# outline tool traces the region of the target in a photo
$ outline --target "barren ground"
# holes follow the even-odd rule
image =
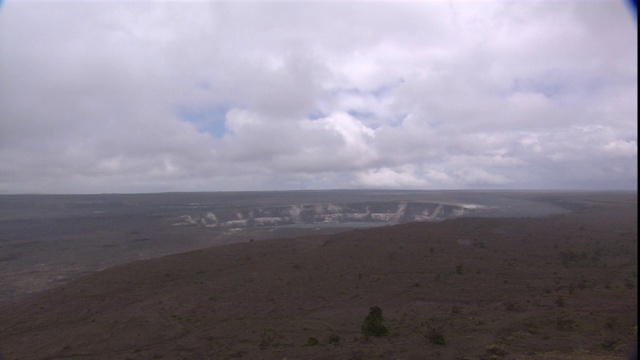
[[[95,273],[50,290],[41,292],[0,306],[0,358],[9,359],[362,359],[625,359],[637,343],[637,194],[574,194],[555,199],[576,209],[575,213],[536,218],[463,218],[434,223],[414,223],[344,232],[332,235],[300,237],[238,243],[126,264]],[[380,306],[390,335],[379,338],[362,336],[361,326],[371,306]],[[446,344],[437,344],[428,336],[435,331],[441,333]]]

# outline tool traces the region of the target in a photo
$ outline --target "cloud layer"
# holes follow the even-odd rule
[[[637,26],[622,1],[356,2],[253,1],[249,2],[52,2],[6,1],[0,12],[0,192],[124,192],[360,188],[481,189],[637,189]]]

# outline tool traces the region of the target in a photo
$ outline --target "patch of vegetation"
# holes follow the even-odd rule
[[[619,345],[620,345],[620,341],[616,339],[606,339],[601,345],[603,349],[608,351],[612,351],[616,350]]]
[[[499,359],[507,355],[507,352],[504,346],[496,344],[492,344],[488,346],[485,349],[486,354],[480,358],[484,360],[488,360]]]
[[[430,343],[438,345],[446,345],[446,341],[444,335],[441,330],[437,329],[438,328],[433,328],[429,333],[427,337]]]
[[[388,335],[389,331],[384,324],[384,320],[382,314],[382,310],[379,306],[375,306],[370,308],[369,313],[363,322],[361,330],[365,338],[369,336],[380,337]]]
[[[275,330],[271,329],[264,329],[261,333],[259,347],[262,351],[263,350],[270,347],[278,345],[278,343],[277,339],[279,335]]]
[[[585,267],[595,264],[599,261],[602,255],[602,251],[600,248],[593,251],[584,251],[577,252],[570,249],[562,251],[559,253],[563,266],[566,267],[576,266]]]
[[[308,346],[315,346],[319,345],[320,342],[319,341],[316,337],[309,337],[306,344]]]
[[[516,300],[509,300],[504,303],[506,311],[513,312],[521,312],[526,311],[527,306],[521,302]]]
[[[616,317],[610,317],[605,321],[604,328],[610,330],[616,330],[618,327],[618,318]]]
[[[632,290],[635,288],[635,282],[634,280],[629,278],[625,278],[624,280],[624,284],[625,288]]]
[[[558,317],[556,322],[558,330],[564,331],[568,331],[575,330],[577,326],[576,322],[572,319],[567,316],[568,315],[563,315]]]
[[[350,360],[364,360],[365,358],[364,352],[361,350],[353,350],[349,359]]]
[[[331,344],[335,345],[339,344],[341,339],[340,336],[333,334],[329,336],[328,343]]]
[[[587,288],[592,288],[594,287],[594,283],[591,281],[587,281],[586,279],[582,278],[578,283],[577,285],[578,289],[583,290]]]

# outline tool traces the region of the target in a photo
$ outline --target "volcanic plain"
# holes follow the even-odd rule
[[[28,244],[31,237],[43,242],[47,234],[35,234],[0,244],[6,253],[0,260],[7,290],[0,308],[0,359],[481,359],[626,359],[637,345],[637,193],[558,192],[510,194],[520,199],[549,204],[567,210],[539,216],[475,216],[471,214],[361,228],[324,226],[248,229],[234,232],[213,245],[205,242],[205,233],[193,229],[222,223],[218,216],[174,217],[170,226],[162,228],[196,248],[190,236],[198,236],[197,250],[117,261],[56,283],[36,283],[28,271],[22,276],[31,280],[18,287],[19,274],[8,265],[25,255],[9,245]],[[126,227],[119,231],[91,233],[108,252],[127,236],[128,243],[149,243],[154,236],[142,236],[146,228]],[[389,332],[379,338],[362,330],[365,318],[374,306],[382,310],[382,323]],[[363,206],[351,212],[368,219],[389,220],[380,213],[396,214],[403,204],[400,200],[396,205],[377,210]],[[41,252],[38,261],[63,252]],[[64,235],[75,242],[84,230]],[[4,221],[14,223],[24,220],[5,216]],[[269,222],[286,216],[271,213]],[[433,215],[436,208],[427,206],[426,216]],[[173,226],[182,223],[196,222],[195,226]]]

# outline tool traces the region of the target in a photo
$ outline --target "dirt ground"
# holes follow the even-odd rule
[[[354,230],[331,235],[245,242],[125,264],[84,277],[55,288],[0,306],[0,359],[331,359],[626,359],[637,344],[637,194],[573,193],[552,200],[574,208],[575,213],[536,218],[463,218],[435,223],[412,223],[386,227]],[[382,337],[364,336],[360,327],[372,306],[380,306],[388,335]]]

